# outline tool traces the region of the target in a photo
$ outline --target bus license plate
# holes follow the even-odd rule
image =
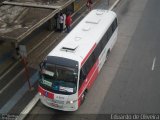
[[[58,107],[58,104],[52,103],[52,106],[57,107]]]
[[[49,100],[47,100],[47,103],[52,106],[57,107],[58,107],[58,104],[56,104]]]

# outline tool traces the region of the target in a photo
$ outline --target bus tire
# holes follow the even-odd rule
[[[85,100],[87,91],[85,90],[82,95],[81,98],[81,104],[83,104]]]

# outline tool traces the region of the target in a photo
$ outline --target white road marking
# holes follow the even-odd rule
[[[120,1],[121,0],[116,0],[114,4],[109,8],[109,10],[113,10]]]
[[[28,114],[36,104],[39,100],[39,94],[37,93],[31,101],[23,110],[20,114],[17,119],[19,120],[23,120]]]
[[[18,77],[23,73],[25,69],[24,69],[18,73],[12,80],[9,80],[11,81],[0,90],[0,94],[4,92],[4,90],[6,90]]]
[[[5,104],[4,104],[0,110],[0,113],[5,113],[5,114],[9,112],[17,103],[18,101],[19,103],[19,101],[24,95],[28,90],[28,84],[26,81],[25,83],[14,95],[10,100],[9,98],[9,101]],[[30,79],[31,85],[34,85],[37,80],[38,78],[39,80],[38,76],[38,72],[37,72],[35,73],[34,73],[32,77]]]
[[[0,75],[0,80],[2,80],[12,69],[13,71],[13,69],[17,64],[18,66],[19,61],[17,62],[11,67],[10,68],[10,69],[5,72],[1,77]]]
[[[154,70],[156,61],[156,57],[154,57],[152,67],[152,72]]]

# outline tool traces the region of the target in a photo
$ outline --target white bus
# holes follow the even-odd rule
[[[39,81],[38,91],[39,93],[41,102],[45,105],[52,108],[65,111],[76,111],[83,102],[84,102],[85,96],[101,69],[111,50],[117,39],[118,27],[116,14],[114,12],[106,10],[95,9],[90,12],[67,36],[49,53],[44,61],[40,64],[41,72],[41,78]]]

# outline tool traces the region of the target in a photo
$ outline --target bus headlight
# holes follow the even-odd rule
[[[72,101],[67,101],[66,104],[72,104],[76,102],[76,100]]]
[[[42,95],[39,91],[39,95],[41,96]]]

